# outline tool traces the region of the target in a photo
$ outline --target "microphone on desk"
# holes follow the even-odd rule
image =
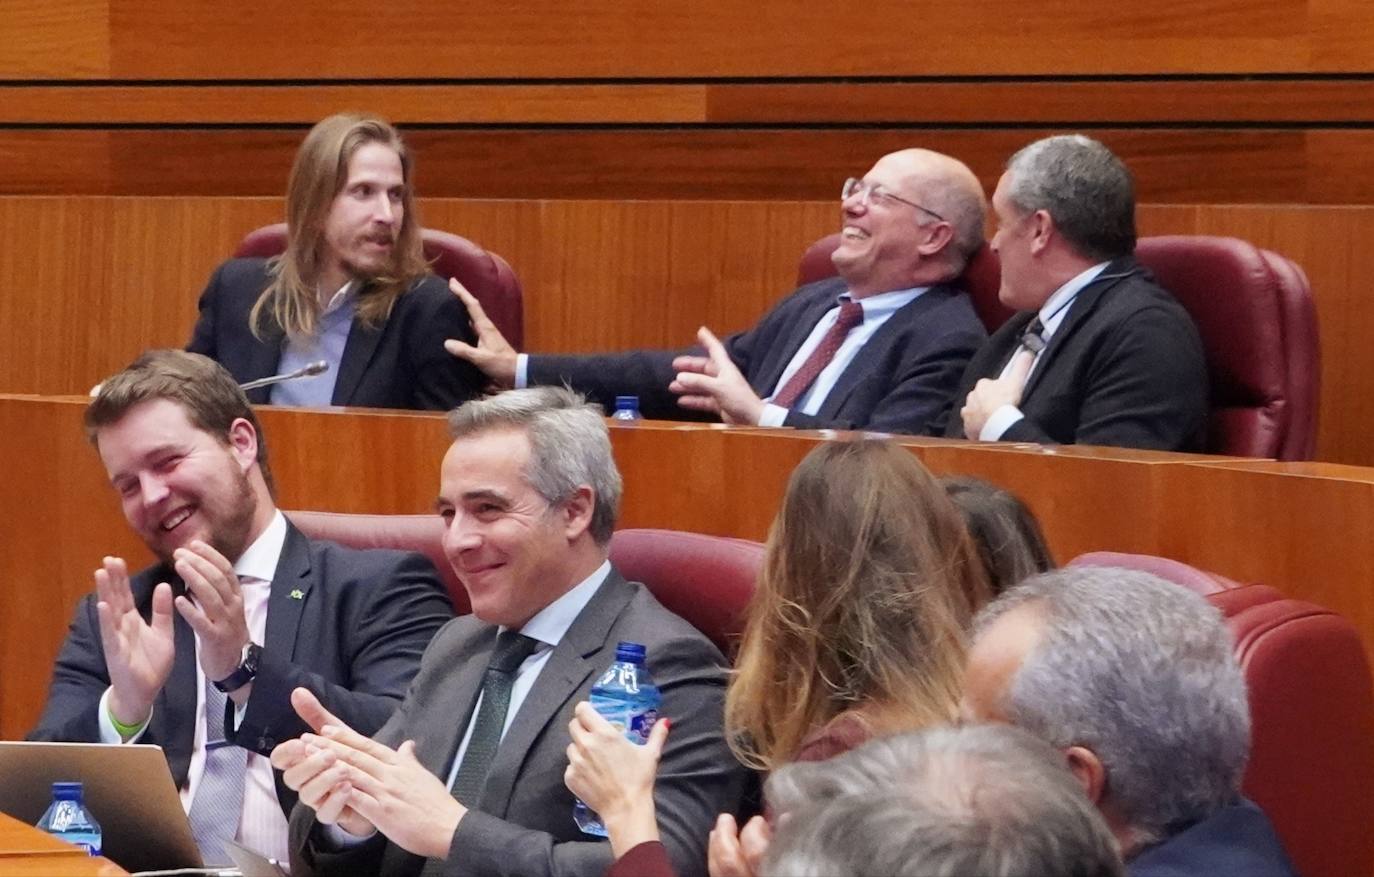
[[[239,384],[241,390],[246,391],[302,378],[316,376],[329,370],[330,364],[325,360],[319,360],[310,363],[303,367],[294,371],[275,375]]]

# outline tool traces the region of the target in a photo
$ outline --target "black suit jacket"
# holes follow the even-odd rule
[[[294,738],[308,729],[290,705],[289,694],[298,685],[310,689],[331,712],[358,729],[372,734],[390,717],[418,669],[422,653],[437,631],[452,618],[452,605],[432,564],[421,555],[387,550],[358,551],[327,542],[308,540],[290,524],[270,592],[263,656],[241,725],[230,735],[236,744],[267,756],[280,741]],[[98,702],[110,683],[101,643],[95,594],[81,600],[56,664],[47,704],[30,740],[99,742]],[[162,745],[178,787],[186,784],[196,721],[197,679],[193,630],[174,612],[175,658],[171,676],[154,702],[152,721],[138,742]],[[185,587],[168,566],[158,564],[131,577],[131,590],[141,615],[150,618],[152,593],[158,582],[172,583],[174,593],[185,593]],[[288,816],[297,796],[276,775],[277,798]],[[233,728],[233,703],[226,702],[226,729]]]
[[[384,325],[369,329],[356,319],[351,328],[340,364],[332,400],[333,405],[447,411],[480,394],[487,382],[473,366],[448,354],[442,344],[448,337],[476,343],[465,307],[438,277],[429,274],[399,297]],[[241,383],[277,374],[285,337],[279,327],[259,341],[248,326],[251,309],[271,281],[266,259],[231,259],[216,268],[199,300],[199,316],[186,350],[214,358]],[[260,405],[269,402],[270,386],[248,392],[249,400]]]
[[[966,294],[952,287],[935,286],[892,315],[856,355],[814,416],[790,410],[784,424],[796,428],[862,429],[899,433],[922,433],[940,420],[951,404],[959,375],[987,335]],[[677,351],[639,351],[610,355],[530,356],[527,375],[530,385],[566,383],[609,408],[618,394],[638,394],[641,412],[650,418],[681,419],[689,417],[668,387],[675,375],[671,361],[680,354],[702,354],[700,347]],[[724,341],[731,358],[761,399],[772,395],[783,372],[821,318],[847,288],[843,280],[831,278],[804,286],[779,303],[753,327]]]
[[[378,836],[345,852],[335,852],[306,805],[298,805],[291,821],[293,869],[296,873],[410,875],[575,875],[601,877],[614,858],[607,842],[580,834],[572,818],[574,799],[563,782],[573,709],[614,659],[617,642],[624,640],[646,644],[648,667],[663,696],[662,714],[673,723],[654,784],[658,825],[679,877],[704,875],[706,838],[718,812],[735,812],[747,776],[722,738],[725,659],[703,634],[662,606],[641,584],[627,583],[614,569],[553,651],[502,740],[478,803],[461,819],[446,860],[423,860]],[[392,747],[413,738],[418,759],[435,775],[447,781],[458,746],[472,712],[498,629],[469,615],[453,621],[434,638],[407,698],[376,738]]]
[[[1201,447],[1208,408],[1208,381],[1205,357],[1196,326],[1182,306],[1131,258],[1112,261],[1094,281],[1080,291],[1029,377],[1019,408],[1025,416],[1000,437],[1006,441],[1102,445],[1144,449],[1185,450]],[[995,332],[966,369],[944,434],[964,438],[963,423],[957,411],[979,379],[997,377],[1018,348],[1020,336],[1037,313],[1021,311]]]

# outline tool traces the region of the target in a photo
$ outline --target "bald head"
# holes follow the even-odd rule
[[[984,241],[986,199],[979,179],[968,166],[953,157],[927,149],[913,148],[892,153],[880,159],[880,163],[891,160],[899,170],[905,168],[905,177],[921,196],[919,203],[943,217],[952,226],[954,233],[951,256],[957,256],[956,273],[961,272],[968,260]]]
[[[926,149],[906,149],[883,156],[863,178],[864,185],[843,201],[842,241],[831,259],[856,297],[948,281],[958,276],[983,241],[985,200],[979,181],[969,168],[957,159]]]

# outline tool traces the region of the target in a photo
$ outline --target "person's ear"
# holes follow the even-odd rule
[[[1095,753],[1085,747],[1072,746],[1064,751],[1067,765],[1084,790],[1086,795],[1095,805],[1099,805],[1106,790],[1106,773],[1104,765]]]
[[[581,485],[575,491],[562,505],[561,511],[565,536],[570,541],[575,540],[590,528],[595,505],[595,492],[590,486]]]
[[[239,463],[242,471],[247,472],[256,461],[258,454],[258,437],[252,424],[245,418],[237,418],[231,423],[228,433],[228,444],[231,452]]]

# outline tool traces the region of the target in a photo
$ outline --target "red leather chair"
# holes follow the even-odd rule
[[[729,657],[742,628],[744,613],[762,562],[763,546],[753,541],[670,530],[628,529],[615,532],[610,547],[610,559],[627,579],[643,582],[661,603],[699,629]],[[326,539],[357,548],[389,548],[421,552],[436,565],[459,615],[472,611],[466,592],[444,556],[441,543],[443,526],[438,515],[384,515],[350,514],[310,511],[289,511],[286,516],[308,537]]]
[[[523,347],[523,297],[521,284],[510,265],[500,256],[463,237],[434,229],[422,229],[422,242],[425,258],[430,261],[434,273],[444,279],[457,278],[481,304],[484,310],[506,339],[518,350]],[[234,252],[233,256],[266,258],[280,254],[286,247],[287,226],[283,222],[258,228],[246,235]]]
[[[610,560],[628,580],[644,582],[663,605],[690,622],[713,641],[727,657],[732,658],[743,630],[746,608],[752,595],[763,560],[764,545],[748,540],[661,529],[625,529],[614,533],[610,548]]]
[[[1182,304],[1197,324],[1206,354],[1212,388],[1206,448],[1210,453],[1289,460],[1312,459],[1315,449],[1320,380],[1320,353],[1315,308],[1303,269],[1286,258],[1235,238],[1200,236],[1141,237],[1135,255]],[[989,332],[995,331],[1011,314],[996,298],[1001,276],[996,255],[985,245],[974,258],[961,281]],[[799,266],[799,284],[835,275],[829,258],[840,238],[832,234],[808,247]]]
[[[1323,607],[1286,597],[1269,586],[1242,583],[1165,558],[1097,551],[1074,559],[1070,565],[1122,567],[1150,572],[1202,594],[1223,613],[1234,636],[1236,652],[1248,684],[1253,731],[1252,752],[1242,789],[1268,813],[1299,873],[1306,875],[1369,874],[1374,871],[1374,832],[1369,831],[1369,814],[1374,813],[1374,682],[1359,634],[1347,620]]]
[[[1320,353],[1315,309],[1307,279],[1300,268],[1288,259],[1235,238],[1200,236],[1164,236],[1139,239],[1136,256],[1190,313],[1198,328],[1206,352],[1211,388],[1207,449],[1219,453],[1290,460],[1310,459],[1314,455],[1320,382]]]
[[[1001,303],[998,297],[1000,282],[1000,268],[997,257],[985,244],[974,255],[956,283],[970,295],[974,310],[990,334],[999,327],[1015,312]],[[798,286],[835,276],[837,272],[831,261],[831,255],[840,243],[840,236],[837,232],[817,240],[805,251],[799,264],[797,280]]]

